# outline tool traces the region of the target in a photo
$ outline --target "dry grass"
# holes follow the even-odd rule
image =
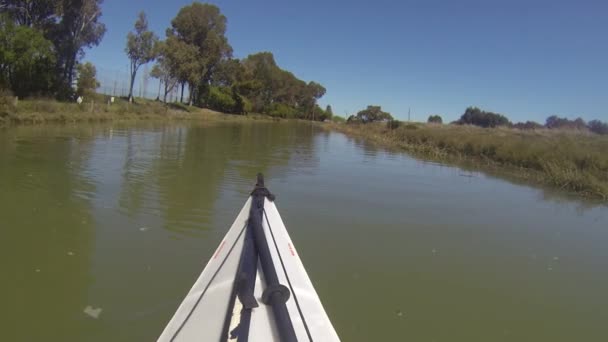
[[[531,131],[503,128],[487,129],[471,126],[440,125],[430,124],[412,124],[402,125],[396,129],[388,129],[386,124],[379,124],[363,125],[330,124],[326,126],[347,134],[365,138],[387,147],[396,147],[421,157],[446,162],[471,161],[485,165],[505,167],[515,171],[519,178],[524,178],[589,197],[608,199],[608,136],[601,136],[585,132],[550,130],[546,129]]]
[[[265,120],[272,120],[267,117],[259,115],[251,115],[245,116],[225,114],[206,109],[178,104],[172,104],[166,105],[156,101],[140,99],[135,103],[129,103],[123,99],[118,99],[111,105],[106,104],[103,97],[99,96],[92,101],[86,101],[82,104],[61,102],[50,99],[36,99],[20,100],[15,104],[14,100],[5,98],[0,100],[0,125],[27,124],[61,123],[120,121],[151,120],[187,120],[220,121]]]

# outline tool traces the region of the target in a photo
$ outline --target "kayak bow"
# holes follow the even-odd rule
[[[274,203],[274,197],[264,186],[263,178],[260,174],[255,188],[231,227],[199,277],[160,336],[158,341],[325,341],[340,341],[319,299],[290,238]]]

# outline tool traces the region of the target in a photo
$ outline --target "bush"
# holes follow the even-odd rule
[[[0,117],[3,117],[9,115],[10,113],[14,113],[15,109],[14,102],[14,98],[13,93],[9,90],[0,88]]]
[[[457,124],[467,124],[474,125],[486,128],[490,127],[505,126],[510,124],[509,120],[505,116],[496,113],[483,111],[476,107],[468,107],[465,112],[458,121],[454,122]]]
[[[598,120],[593,120],[588,123],[588,127],[591,132],[598,134],[604,135],[608,135],[608,124]]]
[[[359,121],[363,123],[367,123],[379,121],[387,121],[394,120],[390,113],[382,111],[380,106],[376,106],[368,105],[366,109],[358,112],[356,117]]]
[[[544,126],[536,122],[532,121],[527,121],[524,123],[519,122],[513,125],[513,128],[524,130],[532,130],[544,128]]]
[[[271,106],[269,111],[268,112],[269,115],[275,117],[288,118],[292,118],[296,117],[297,113],[296,109],[293,108],[285,104],[281,103],[276,103]]]
[[[402,122],[398,120],[391,120],[387,122],[387,127],[389,130],[393,130],[399,128],[401,126]]]
[[[587,125],[584,120],[580,117],[572,121],[566,118],[561,118],[554,115],[547,118],[546,121],[545,126],[550,129],[572,129],[585,130],[587,129]]]
[[[347,124],[357,124],[362,123],[361,119],[357,116],[353,115],[350,115],[346,121]]]
[[[89,97],[94,95],[96,90],[100,85],[96,78],[96,69],[94,65],[89,62],[82,64],[78,64],[77,69],[78,74],[77,85],[77,94],[80,96]]]
[[[439,115],[430,115],[427,121],[429,123],[433,123],[442,124],[443,122],[442,117]]]
[[[235,113],[236,102],[231,91],[224,87],[211,86],[207,95],[206,104],[208,108],[222,112],[227,113]]]
[[[14,96],[11,90],[3,88],[0,88],[0,106],[4,107],[5,106],[13,106],[14,104]]]
[[[337,115],[333,115],[331,119],[333,121],[331,122],[339,123],[343,123],[347,120],[346,119],[342,117]]]

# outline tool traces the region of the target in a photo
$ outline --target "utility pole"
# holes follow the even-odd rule
[[[410,113],[410,109],[408,106],[408,122],[410,122],[411,118]]]

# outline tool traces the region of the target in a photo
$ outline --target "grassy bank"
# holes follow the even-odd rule
[[[183,120],[234,121],[255,119],[264,120],[272,120],[265,116],[257,115],[250,115],[246,116],[225,114],[211,110],[179,104],[166,104],[156,101],[140,99],[134,103],[130,103],[123,99],[116,98],[114,103],[110,104],[105,103],[105,99],[101,96],[92,101],[86,101],[82,104],[61,102],[50,99],[37,99],[17,100],[4,98],[0,103],[0,125],[29,124],[92,122],[119,121],[152,120]]]
[[[386,123],[360,124],[332,124],[324,126],[352,136],[363,138],[386,147],[398,148],[420,157],[443,162],[472,162],[486,166],[506,168],[517,177],[579,194],[583,196],[608,200],[608,137],[588,133],[542,129],[531,131],[502,128],[489,129],[471,126],[421,124],[403,124],[394,129],[389,129]]]

